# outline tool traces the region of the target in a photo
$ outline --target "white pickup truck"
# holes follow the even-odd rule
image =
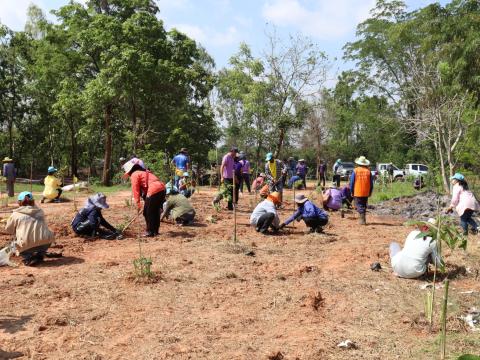
[[[408,176],[415,176],[415,177],[424,175],[428,174],[428,166],[421,164],[410,163],[405,165],[405,174]]]
[[[403,180],[405,174],[404,171],[392,164],[393,170],[393,178],[398,181],[399,180]],[[377,163],[377,170],[379,175],[384,176],[388,175],[388,169],[389,163]]]

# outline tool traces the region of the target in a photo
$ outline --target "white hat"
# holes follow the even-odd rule
[[[364,166],[368,166],[370,165],[370,161],[365,158],[367,157],[363,156],[361,156],[355,160],[355,162],[357,165]]]

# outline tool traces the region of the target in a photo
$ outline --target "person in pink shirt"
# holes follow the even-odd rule
[[[228,209],[233,211],[233,188],[234,170],[234,166],[235,162],[234,160],[238,152],[238,148],[232,147],[228,153],[223,157],[221,166],[220,171],[221,179],[221,183],[224,183],[230,196],[228,196]]]
[[[451,181],[453,186],[452,191],[452,198],[450,206],[446,211],[448,213],[452,212],[454,208],[460,218],[460,224],[464,232],[464,235],[468,235],[468,227],[471,226],[473,235],[478,233],[478,226],[473,217],[473,213],[479,210],[479,205],[473,193],[469,189],[466,181],[464,175],[457,173],[452,176]]]

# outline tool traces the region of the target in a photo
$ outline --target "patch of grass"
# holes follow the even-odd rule
[[[414,189],[412,183],[408,182],[395,182],[385,187],[375,186],[371,197],[369,201],[370,204],[373,204],[389,200],[400,197],[404,197],[411,196],[421,193],[428,190],[427,188],[418,191]]]

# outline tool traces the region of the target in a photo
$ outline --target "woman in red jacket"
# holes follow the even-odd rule
[[[153,237],[159,234],[160,221],[160,217],[163,205],[166,195],[166,186],[151,172],[143,168],[137,163],[130,161],[122,165],[125,172],[130,178],[134,200],[137,206],[139,212],[141,209],[141,203],[140,198],[144,199],[143,215],[145,219],[147,232],[143,235],[146,237]]]

